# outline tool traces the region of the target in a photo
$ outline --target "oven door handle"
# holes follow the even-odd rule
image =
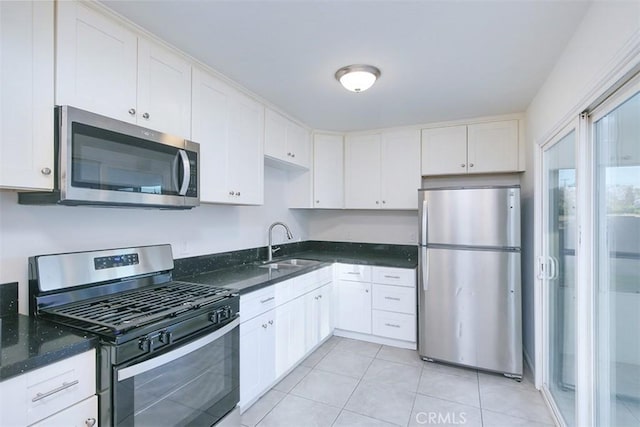
[[[201,348],[225,335],[241,323],[238,317],[230,323],[206,336],[186,344],[170,352],[152,358],[134,365],[118,370],[117,375],[117,381],[122,381],[132,377],[146,372],[171,362],[181,357]]]

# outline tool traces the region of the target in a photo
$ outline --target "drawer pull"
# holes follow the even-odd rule
[[[389,300],[400,301],[400,298],[395,297],[391,297],[388,296],[384,297],[385,299]]]
[[[384,275],[385,278],[396,279],[400,279],[400,276],[386,275]]]
[[[395,324],[385,323],[385,326],[396,328],[400,328],[400,325]]]
[[[87,427],[91,427],[95,426],[96,422],[96,419],[94,418],[87,418],[89,419],[85,420],[85,424]]]
[[[347,272],[347,274],[352,275],[360,275],[360,272]]]
[[[262,302],[263,304],[275,299],[275,297],[270,297],[263,300],[260,300],[261,304]]]
[[[38,393],[35,395],[37,396],[32,399],[32,402],[36,402],[59,392],[74,386],[78,384],[80,380],[74,380],[74,381],[67,383],[68,382],[63,382],[61,386],[54,389],[45,393]]]

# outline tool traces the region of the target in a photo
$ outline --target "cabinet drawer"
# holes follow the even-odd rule
[[[415,269],[409,269],[386,267],[373,267],[372,276],[372,281],[375,283],[411,287],[415,287],[416,279],[416,274]]]
[[[373,308],[376,309],[411,314],[416,314],[416,294],[414,288],[375,284],[373,286]]]
[[[274,284],[245,295],[241,295],[240,300],[240,309],[241,321],[244,322],[276,307],[276,288]]]
[[[373,310],[372,315],[372,326],[373,334],[376,335],[405,341],[416,342],[416,316],[407,314],[395,313],[377,310]]]
[[[95,394],[96,390],[95,379],[95,367],[96,361],[94,349],[86,352],[33,371],[26,374],[27,420],[28,424],[32,424]]]
[[[60,426],[71,427],[98,427],[98,413],[97,398],[95,395],[70,407],[37,423],[32,425],[31,427],[56,427]]]
[[[371,282],[371,270],[372,272],[371,266],[362,265],[342,264],[338,264],[338,278],[341,280],[367,282]]]

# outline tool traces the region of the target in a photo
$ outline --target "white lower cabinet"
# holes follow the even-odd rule
[[[259,316],[241,323],[240,330],[240,402],[241,408],[261,393],[276,378],[275,355],[275,320],[275,310],[271,310]]]
[[[31,426],[32,427],[58,427],[62,426],[69,427],[98,427],[98,408],[97,397],[94,395],[87,399],[74,405]]]
[[[257,399],[299,362],[324,339],[333,332],[331,317],[332,280],[331,267],[327,267],[241,296],[240,307],[240,315],[243,320],[240,326],[240,407],[243,412]]]
[[[96,361],[95,350],[91,350],[34,370],[10,379],[0,382],[0,426],[25,426],[35,424],[45,426],[53,425],[60,426],[97,426],[97,401],[95,397],[96,387],[95,381],[96,377],[95,369]]]
[[[416,269],[341,264],[336,266],[336,275],[339,279],[336,284],[336,335],[410,348],[415,348],[417,340],[416,329]]]
[[[336,327],[344,330],[366,334],[371,334],[371,312],[372,308],[371,287],[371,283],[346,281],[340,279],[337,284],[337,302]]]

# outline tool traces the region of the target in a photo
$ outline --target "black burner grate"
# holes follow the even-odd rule
[[[120,334],[128,330],[155,322],[165,318],[169,317],[213,303],[228,297],[232,292],[228,290],[211,286],[175,281],[164,284],[120,293],[94,299],[82,301],[60,306],[41,309],[41,311],[67,320],[68,324],[91,332]]]

